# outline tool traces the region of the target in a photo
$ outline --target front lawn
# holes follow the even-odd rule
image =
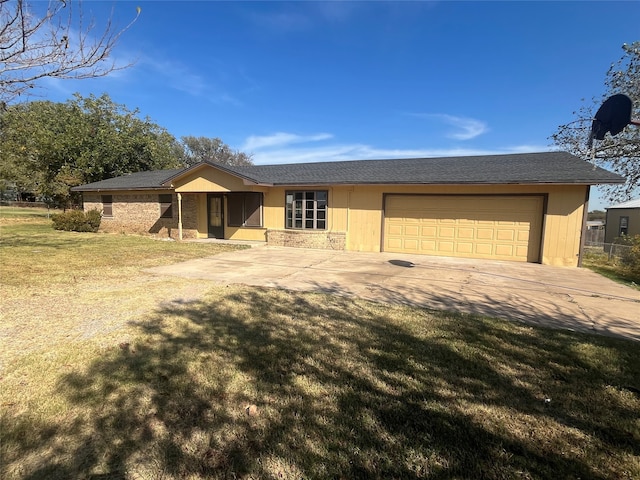
[[[533,327],[519,323],[361,301],[329,295],[207,284],[196,299],[182,296],[185,280],[152,278],[130,266],[130,248],[109,244],[119,282],[118,295],[104,296],[99,282],[85,272],[63,315],[54,316],[58,329],[83,333],[13,353],[0,369],[0,479],[124,478],[486,478],[490,479],[525,478],[640,478],[640,343]],[[70,294],[63,267],[52,260],[38,275],[54,277],[39,279],[11,312],[3,308],[0,332],[24,335],[19,324],[7,329],[7,320],[22,305],[34,319],[27,323],[35,343],[52,318],[32,306],[31,299]],[[88,243],[112,236],[39,231],[38,235],[16,233],[10,245],[3,242],[0,247],[3,260],[20,244],[19,237],[31,243],[25,248],[46,250],[54,259],[56,248],[68,249],[61,262]],[[181,245],[126,237],[160,246],[156,253],[140,249],[140,265],[150,265]],[[16,299],[26,274],[14,267],[9,290]],[[127,315],[127,320],[106,331],[95,330],[96,323]],[[129,305],[145,306],[133,313],[119,306],[125,296]],[[19,257],[33,269],[26,253]]]

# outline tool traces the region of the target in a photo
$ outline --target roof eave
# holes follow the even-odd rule
[[[73,192],[96,192],[119,191],[140,191],[167,190],[171,190],[171,187],[163,186],[157,187],[121,187],[103,188],[105,187],[97,188],[84,188],[72,187],[71,190]]]
[[[275,182],[271,184],[264,184],[262,185],[281,187],[308,186],[326,186],[339,185],[343,186],[368,185],[396,185],[418,186],[441,185],[593,185],[616,184],[623,184],[624,180],[599,181],[589,180],[578,180],[574,181],[513,181],[491,182],[469,181],[471,182],[455,181],[425,182],[390,182],[386,181],[374,182],[303,182]]]

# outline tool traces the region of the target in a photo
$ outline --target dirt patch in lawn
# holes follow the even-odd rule
[[[145,274],[139,274],[114,282],[84,282],[80,285],[62,287],[58,286],[29,289],[10,287],[3,287],[2,320],[0,327],[0,341],[4,347],[0,351],[0,372],[8,364],[25,355],[37,352],[43,353],[53,350],[62,343],[93,339],[99,343],[112,343],[114,336],[125,342],[129,335],[127,328],[130,322],[165,304],[189,302],[199,299],[214,283],[205,281],[186,281],[178,279],[168,279]]]
[[[54,231],[47,217],[35,216],[31,210],[24,212],[2,208],[0,212],[0,224],[2,231],[0,238],[0,288],[2,299],[0,306],[0,374],[9,364],[26,355],[53,351],[62,343],[127,335],[126,328],[130,321],[140,317],[166,303],[197,299],[212,286],[209,281],[168,278],[143,272],[144,268],[210,256],[241,247],[230,245],[209,245],[157,241],[147,237]]]

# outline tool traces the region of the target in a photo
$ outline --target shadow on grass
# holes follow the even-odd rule
[[[614,386],[638,381],[638,344],[502,323],[464,315],[434,316],[425,310],[355,301],[344,297],[236,287],[201,302],[168,304],[141,325],[140,341],[114,346],[83,371],[60,377],[59,393],[81,413],[77,420],[58,425],[39,425],[37,434],[20,435],[21,425],[2,424],[17,452],[38,452],[38,458],[22,478],[129,478],[134,474],[146,478],[611,478],[625,473],[625,459],[640,455],[638,431],[611,420],[636,418],[638,403]],[[580,350],[585,346],[596,353],[614,351],[618,356],[615,373]]]

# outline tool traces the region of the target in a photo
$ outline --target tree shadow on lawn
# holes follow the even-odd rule
[[[608,456],[640,455],[637,433],[610,425],[607,418],[635,419],[637,403],[622,402],[616,390],[604,399],[607,382],[625,382],[639,378],[629,365],[639,349],[632,343],[549,330],[540,335],[524,324],[507,327],[502,323],[464,315],[434,316],[425,310],[363,302],[342,297],[233,286],[201,302],[167,304],[138,326],[144,334],[137,343],[116,345],[81,372],[61,376],[59,393],[82,414],[76,421],[58,425],[41,425],[41,435],[8,435],[24,451],[38,451],[39,460],[27,468],[23,478],[130,478],[134,473],[145,478],[516,478],[611,478],[624,470]],[[585,359],[573,345],[605,350],[615,344],[630,355],[618,363],[629,370],[610,373]]]

